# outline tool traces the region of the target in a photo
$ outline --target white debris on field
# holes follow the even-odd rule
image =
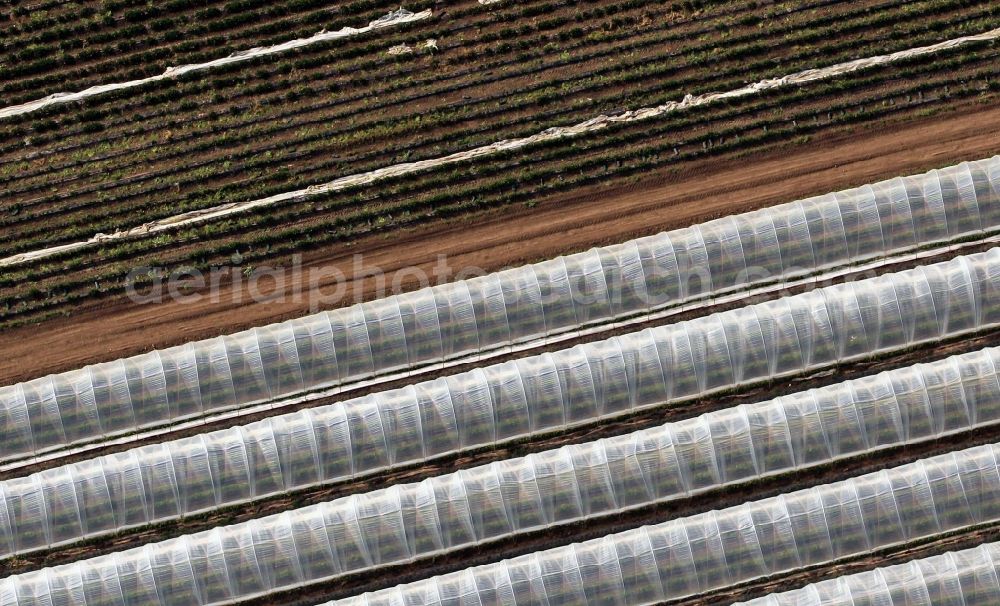
[[[503,140],[487,145],[441,157],[393,165],[363,173],[345,176],[329,182],[252,201],[228,203],[205,209],[192,211],[110,234],[97,234],[88,240],[14,255],[0,260],[0,267],[14,265],[61,253],[96,245],[103,242],[141,236],[170,229],[214,220],[266,206],[369,184],[386,178],[397,177],[445,165],[462,162],[543,142],[572,137],[602,129],[610,124],[636,122],[720,100],[741,97],[784,86],[799,85],[909,58],[956,47],[971,42],[994,40],[1000,38],[1000,28],[980,34],[961,37],[928,46],[909,49],[890,54],[865,58],[821,68],[805,70],[777,78],[765,79],[734,90],[685,96],[681,101],[671,102],[662,105],[631,110],[609,116],[601,115],[571,126],[552,127],[529,137]]]
[[[0,119],[31,112],[51,105],[76,101],[108,92],[141,86],[149,83],[178,77],[184,74],[249,60],[253,58],[280,53],[322,42],[354,36],[376,30],[429,18],[432,14],[431,9],[416,13],[400,8],[360,28],[347,27],[331,32],[323,30],[308,38],[295,39],[271,47],[257,47],[234,53],[226,57],[203,63],[169,67],[160,75],[124,82],[94,86],[78,92],[68,93],[64,92],[54,93],[44,98],[0,109]]]

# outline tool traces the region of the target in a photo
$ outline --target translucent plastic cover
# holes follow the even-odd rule
[[[552,606],[590,604],[646,605],[684,597],[799,568],[821,564],[1000,518],[1000,479],[996,461],[1000,446],[990,445],[939,456],[886,471],[721,510],[619,533],[598,539],[544,551],[335,602],[347,606],[543,604]]]
[[[948,553],[811,584],[801,589],[770,595],[733,606],[988,606],[1000,605],[1000,543],[989,543],[970,549]]]
[[[464,281],[438,286],[355,306],[46,377],[0,389],[0,460],[21,457],[265,401],[305,390],[348,383],[420,365],[468,356],[622,317],[700,299],[757,284],[769,283],[943,241],[991,232],[1000,227],[1000,156],[779,206]],[[700,357],[684,360],[694,369],[687,376],[708,385],[723,378]],[[892,339],[871,331],[854,341]]]
[[[367,606],[409,604],[504,604],[504,596],[516,596],[516,603],[560,605],[597,603],[646,604],[683,597],[767,575],[822,563],[1000,518],[1000,445],[988,445],[922,460],[912,464],[835,483],[545,551],[397,587],[342,602]],[[424,499],[423,515],[432,517],[461,500],[454,490],[407,494],[397,486],[388,492],[396,499],[371,501],[363,497],[351,497],[353,507],[341,509],[336,501],[66,565],[9,577],[0,582],[0,605],[85,603],[89,606],[136,604],[221,604],[385,564],[385,558],[406,559],[408,554],[391,552],[408,525],[402,514],[404,498]],[[563,502],[558,485],[537,490],[541,498]],[[469,527],[451,526],[448,531],[460,536]],[[553,473],[560,465],[554,460],[548,468]],[[525,478],[518,478],[513,487],[523,487]],[[432,536],[415,538],[430,543]]]
[[[153,445],[61,467],[0,484],[0,554],[28,551],[219,507],[417,461],[438,454],[477,447],[709,391],[967,331],[1000,322],[1000,248],[990,252],[840,286],[558,352],[185,439]],[[495,519],[425,518],[435,523],[462,526],[461,540],[479,540],[571,517],[672,496],[670,486],[684,493],[903,442],[930,438],[996,421],[1000,404],[995,349],[757,405],[718,413],[644,434],[573,448],[508,464],[503,473],[494,467],[446,479],[448,498],[462,503],[454,515],[475,516],[470,494],[494,491]],[[431,542],[420,548],[402,528],[392,552],[409,556],[451,546],[444,527],[423,531]],[[539,500],[523,505],[516,499],[555,494],[556,488],[539,488],[538,465],[550,466],[567,495],[564,502]],[[514,486],[530,483],[534,492],[503,497],[498,477]],[[438,490],[420,486],[422,506],[434,507]],[[507,511],[533,511],[523,522]],[[467,482],[493,482],[490,487],[468,488]],[[377,498],[393,504],[399,495],[387,493]],[[593,480],[601,485],[583,489],[579,483]],[[402,505],[384,510],[397,517]]]

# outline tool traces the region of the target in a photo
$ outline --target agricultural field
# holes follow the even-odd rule
[[[375,0],[165,0],[9,0],[0,14],[0,606],[70,604],[521,605],[911,604],[1000,604],[1000,48],[1000,4],[967,0],[622,0],[418,0],[402,5]]]

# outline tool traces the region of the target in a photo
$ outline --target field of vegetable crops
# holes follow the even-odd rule
[[[573,605],[998,604],[1000,597],[1000,4],[972,0],[416,0],[403,6],[378,0],[164,0],[9,0],[0,14],[0,605]]]

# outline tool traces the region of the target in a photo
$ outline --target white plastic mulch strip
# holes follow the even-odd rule
[[[725,99],[741,97],[780,87],[803,84],[905,59],[937,52],[970,43],[1000,39],[1000,27],[984,33],[956,38],[928,46],[913,48],[889,54],[863,58],[822,68],[805,70],[777,78],[765,79],[734,90],[686,96],[680,101],[628,111],[610,116],[602,115],[571,126],[553,127],[528,137],[502,140],[491,144],[436,158],[397,164],[366,172],[345,176],[332,181],[251,201],[226,203],[209,208],[183,213],[110,234],[99,233],[87,240],[19,254],[0,259],[0,267],[15,265],[112,241],[141,236],[209,221],[292,200],[340,191],[349,188],[367,185],[383,179],[402,176],[440,166],[462,162],[549,141],[578,136],[602,129],[611,124],[636,122]]]
[[[257,47],[234,53],[226,57],[203,63],[169,67],[160,75],[124,82],[94,86],[78,92],[67,93],[61,92],[33,101],[0,109],[0,119],[32,112],[51,105],[76,101],[108,92],[131,88],[162,80],[173,79],[185,74],[249,60],[258,57],[276,54],[322,42],[345,38],[384,28],[425,19],[431,16],[432,10],[427,10],[417,13],[400,8],[360,28],[346,27],[329,33],[324,29],[310,37],[291,40],[277,45],[266,47]]]

